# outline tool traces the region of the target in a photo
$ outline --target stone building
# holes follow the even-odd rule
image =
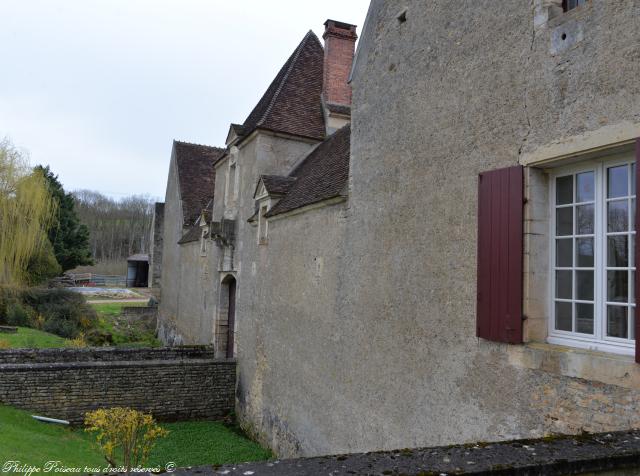
[[[214,196],[215,171],[214,164],[222,155],[224,149],[177,141],[173,141],[163,213],[163,228],[161,242],[161,303],[159,307],[159,319],[162,324],[159,328],[159,337],[168,344],[195,343],[209,343],[205,336],[213,329],[212,309],[216,294],[211,281],[215,267],[211,257],[201,245],[201,236],[205,229],[201,225],[203,212],[212,201]],[[159,239],[154,235],[154,256],[156,255],[155,244]]]
[[[635,259],[636,138],[640,137],[640,4],[633,0],[546,0],[494,2],[396,1],[372,0],[351,69],[355,26],[328,21],[324,49],[310,32],[303,40],[244,124],[231,126],[225,152],[215,164],[215,197],[207,230],[218,271],[209,283],[218,293],[212,325],[198,328],[207,335],[185,334],[198,323],[179,324],[183,342],[207,341],[238,360],[237,411],[243,425],[282,456],[337,453],[540,436],[545,434],[624,429],[640,425],[640,368],[635,361]],[[346,75],[350,70],[351,104]]]

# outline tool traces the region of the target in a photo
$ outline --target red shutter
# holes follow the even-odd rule
[[[523,265],[523,166],[516,166],[482,173],[479,177],[478,204],[477,308],[477,336],[492,341],[511,343],[522,343]]]
[[[635,247],[635,264],[636,270],[634,278],[635,288],[636,303],[639,301],[638,296],[640,296],[640,279],[638,279],[638,270],[640,270],[640,241],[636,234]],[[635,358],[636,362],[640,363],[640,317],[636,306],[635,319],[635,326],[636,356]],[[638,192],[640,185],[640,138],[636,140],[636,175],[635,179],[636,187],[636,197],[638,196]],[[640,218],[640,208],[636,199],[635,221],[636,225],[636,231],[639,227],[638,225]]]

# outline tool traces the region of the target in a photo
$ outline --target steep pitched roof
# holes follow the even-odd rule
[[[350,153],[350,124],[347,124],[317,146],[289,176],[297,178],[291,186],[288,192],[265,216],[273,216],[328,199],[343,195],[348,180]]]
[[[264,184],[266,191],[269,195],[282,195],[286,194],[296,180],[295,177],[291,177],[271,175],[261,175],[260,179],[256,188],[254,195],[255,196],[258,190],[260,183]]]
[[[279,72],[258,103],[244,122],[241,131],[242,135],[247,135],[257,128],[265,129],[318,139],[323,139],[325,135],[325,128],[321,100],[324,51],[319,39],[313,32],[309,31]]]
[[[178,244],[185,244],[198,241],[200,240],[202,233],[201,228],[195,225],[191,225],[187,230],[178,242]]]
[[[204,207],[214,198],[215,172],[214,163],[221,158],[226,149],[178,141],[174,141],[174,146],[181,199],[182,201],[184,225],[189,226],[195,223]]]

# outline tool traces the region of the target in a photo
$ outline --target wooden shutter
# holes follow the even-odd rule
[[[478,245],[477,268],[477,337],[499,342],[514,343],[522,343],[523,267],[523,166],[517,166],[481,173],[479,177],[478,204]]]
[[[637,304],[640,301],[638,297],[640,296],[640,279],[638,279],[638,270],[640,270],[640,241],[637,234],[636,236],[635,243],[635,265],[636,269],[634,278],[635,288],[635,299]],[[640,363],[640,315],[638,315],[638,307],[636,307],[635,316],[635,340],[636,342],[635,357],[636,362]],[[640,185],[640,137],[636,141],[636,177],[631,179],[635,179],[636,187],[636,196],[637,198]],[[638,205],[638,200],[636,197],[635,223],[636,230],[639,230],[640,208]]]

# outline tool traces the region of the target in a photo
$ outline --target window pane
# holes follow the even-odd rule
[[[635,195],[636,193],[636,163],[632,163],[631,166],[631,181],[630,179],[631,185],[631,195]]]
[[[628,165],[621,165],[623,166],[612,167],[607,169],[608,175],[608,190],[607,197],[610,198],[628,196]]]
[[[628,200],[616,200],[608,203],[608,232],[622,232],[628,230]]]
[[[636,203],[636,199],[634,198],[635,199],[631,199],[630,221],[630,230],[635,230],[635,225]]]
[[[560,177],[556,179],[556,205],[568,204],[573,203],[573,177],[571,174],[570,176]]]
[[[593,238],[577,238],[576,241],[576,267],[594,267],[594,251]]]
[[[607,335],[611,337],[627,338],[628,332],[627,307],[623,306],[607,306]]]
[[[629,333],[629,338],[631,339],[635,339],[635,308],[630,306],[629,311],[630,322]]]
[[[556,236],[565,236],[573,234],[573,207],[568,207],[566,208],[560,208],[556,210]]]
[[[625,269],[624,271],[607,271],[607,300],[611,302],[627,302],[628,298],[628,273]]]
[[[583,205],[576,207],[576,234],[582,235],[589,234],[593,234],[594,230],[594,205]]]
[[[576,303],[576,332],[584,333],[589,334],[593,334],[594,324],[593,326],[594,321],[593,304]]]
[[[564,270],[562,271],[556,271],[556,298],[565,299],[572,299],[572,271]]]
[[[573,243],[573,238],[567,239],[556,239],[556,267],[572,267]]]
[[[594,275],[593,271],[576,271],[576,299],[583,300],[593,300],[594,294]]]
[[[572,304],[564,302],[555,302],[556,316],[556,329],[566,331],[572,331]]]
[[[627,235],[618,235],[614,236],[609,236],[607,240],[608,242],[608,253],[607,266],[612,267],[627,267],[629,262],[628,257],[628,244]]]
[[[595,196],[595,185],[594,172],[584,172],[576,175],[576,193],[577,197],[576,202],[582,202],[593,201]]]

